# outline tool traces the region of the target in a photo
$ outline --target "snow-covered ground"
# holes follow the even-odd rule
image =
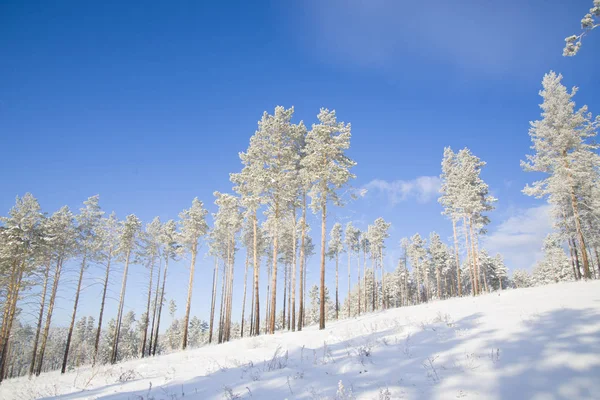
[[[311,327],[300,333],[287,333],[243,339],[226,344],[95,368],[83,368],[61,376],[58,372],[48,373],[34,379],[22,378],[5,381],[0,386],[0,399],[60,398],[65,399],[178,399],[455,399],[600,399],[600,281],[551,285],[543,287],[505,291],[476,298],[469,297],[386,311],[328,325],[323,332]]]

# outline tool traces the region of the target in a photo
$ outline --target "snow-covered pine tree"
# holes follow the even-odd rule
[[[161,238],[161,246],[163,249],[162,256],[165,263],[165,267],[163,273],[162,285],[158,302],[158,307],[157,318],[154,336],[154,341],[152,350],[152,354],[155,355],[157,350],[161,317],[165,299],[165,287],[169,264],[169,260],[175,260],[180,246],[178,242],[178,236],[176,230],[176,224],[174,220],[169,220],[163,225],[160,240]]]
[[[56,299],[58,287],[63,267],[68,260],[73,257],[76,251],[77,241],[76,243],[77,235],[74,217],[68,207],[64,206],[52,215],[46,226],[46,232],[52,245],[56,266],[54,270],[53,283],[48,306],[44,331],[42,334],[42,340],[40,350],[38,357],[36,375],[41,374],[43,361],[50,330],[50,326]]]
[[[540,94],[544,101],[540,106],[542,110],[542,119],[531,123],[529,134],[532,140],[533,155],[527,155],[527,161],[520,162],[524,171],[541,172],[548,176],[544,179],[534,182],[532,186],[527,185],[524,190],[525,194],[539,198],[546,197],[551,204],[563,204],[565,196],[569,197],[578,246],[583,262],[583,274],[585,278],[591,278],[591,274],[581,212],[583,206],[580,202],[585,192],[597,181],[600,158],[596,152],[599,146],[591,141],[596,135],[596,129],[600,123],[600,119],[593,120],[591,115],[585,106],[576,111],[573,99],[578,89],[574,87],[570,93],[562,83],[562,75],[551,72],[544,76],[542,83],[543,89]]]
[[[96,232],[97,240],[99,241],[98,258],[98,262],[105,267],[102,295],[99,312],[98,325],[96,332],[94,344],[94,349],[92,359],[92,364],[95,365],[97,359],[101,337],[102,330],[102,326],[106,297],[110,273],[111,263],[117,253],[119,244],[119,239],[122,234],[122,226],[117,219],[114,212],[107,218],[103,218]]]
[[[350,148],[351,126],[337,120],[335,112],[322,108],[318,116],[319,123],[313,125],[306,137],[306,155],[301,161],[311,186],[309,193],[311,200],[311,207],[314,213],[321,212],[321,235],[320,308],[320,329],[325,329],[325,271],[327,203],[331,201],[336,205],[342,205],[337,191],[355,176],[349,170],[357,164],[344,153]]]
[[[117,253],[124,262],[124,267],[122,283],[118,311],[115,328],[114,340],[112,348],[111,364],[116,363],[118,356],[118,347],[120,336],[121,326],[123,315],[123,310],[127,279],[128,269],[132,253],[134,253],[138,245],[137,241],[141,227],[141,223],[135,215],[131,214],[126,217],[121,230],[121,235],[119,239],[119,246],[117,250]]]
[[[187,345],[188,326],[191,307],[191,302],[195,267],[199,244],[200,239],[205,236],[208,230],[208,226],[206,220],[207,211],[204,207],[202,202],[195,197],[191,207],[183,211],[179,215],[180,233],[178,241],[181,243],[183,249],[189,253],[191,257],[187,299],[185,312],[182,324],[182,328],[183,332],[182,337],[181,348],[185,349]]]
[[[77,230],[78,238],[77,251],[81,257],[81,261],[71,321],[67,335],[66,343],[61,371],[64,375],[66,371],[69,353],[79,300],[83,276],[89,262],[97,259],[101,243],[98,239],[96,231],[100,229],[103,213],[99,205],[99,195],[88,198],[84,203],[84,207],[80,210],[80,214],[76,217],[77,223]]]
[[[151,353],[151,342],[147,348],[147,335],[149,324],[151,300],[152,296],[153,280],[154,266],[161,256],[163,227],[159,217],[155,217],[146,227],[145,232],[141,236],[141,246],[140,257],[145,260],[145,264],[149,270],[148,292],[145,317],[139,323],[143,325],[141,341],[141,352],[140,352],[142,359],[146,354],[146,348],[149,356]]]

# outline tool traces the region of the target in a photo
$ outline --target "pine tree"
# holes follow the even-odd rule
[[[206,216],[208,212],[205,210],[202,202],[195,198],[192,202],[192,207],[183,211],[179,214],[181,229],[179,240],[183,248],[191,254],[190,270],[186,308],[183,321],[183,331],[181,348],[185,349],[187,345],[188,327],[193,286],[194,273],[199,244],[199,240],[206,235],[208,228],[206,221]]]
[[[95,339],[93,356],[91,364],[95,365],[98,355],[102,329],[103,316],[108,285],[111,265],[114,256],[117,254],[119,246],[119,240],[122,234],[123,227],[118,221],[114,212],[109,217],[103,219],[96,233],[100,242],[99,259],[100,263],[105,263],[105,274],[98,321],[98,326]]]
[[[70,347],[76,316],[80,294],[83,275],[87,267],[89,260],[96,261],[100,245],[96,231],[100,228],[103,214],[98,203],[99,199],[98,195],[89,198],[84,203],[85,207],[80,210],[80,214],[77,218],[78,228],[79,249],[78,250],[81,255],[81,262],[71,322],[67,336],[65,349],[61,371],[64,374],[66,370]]]
[[[169,263],[169,260],[175,260],[180,246],[178,242],[178,236],[176,230],[176,223],[172,220],[168,220],[163,226],[161,238],[161,241],[163,249],[163,258],[165,262],[165,268],[163,273],[162,286],[160,295],[160,299],[158,302],[158,311],[154,339],[154,345],[151,353],[155,356],[157,348],[162,309],[165,299],[165,289]]]
[[[122,228],[119,240],[119,246],[117,252],[124,262],[124,268],[117,319],[116,320],[114,339],[112,349],[111,364],[116,363],[118,356],[118,347],[123,316],[124,301],[127,281],[128,269],[132,253],[134,253],[137,246],[137,241],[140,229],[141,229],[141,223],[135,215],[132,214],[127,216]]]
[[[51,321],[56,299],[58,286],[64,264],[73,256],[76,250],[76,230],[74,217],[68,207],[64,206],[58,211],[52,215],[47,225],[47,235],[53,243],[52,245],[56,266],[54,271],[52,291],[51,291],[47,313],[45,327],[42,336],[42,340],[40,350],[38,357],[36,375],[41,373],[44,356],[49,335]]]
[[[335,111],[330,111],[322,108],[318,116],[319,123],[313,125],[306,137],[306,156],[301,160],[311,186],[309,193],[311,200],[311,207],[314,213],[321,212],[321,246],[320,297],[320,329],[325,329],[325,270],[327,202],[331,201],[336,205],[341,205],[341,200],[336,192],[355,176],[350,172],[350,168],[357,164],[344,153],[350,148],[351,126],[337,121]]]
[[[583,192],[590,190],[590,186],[598,179],[597,171],[600,164],[600,158],[596,152],[599,146],[589,140],[596,135],[600,119],[593,121],[585,106],[576,111],[573,99],[576,93],[576,87],[569,93],[562,83],[562,76],[551,72],[544,76],[542,83],[544,89],[539,93],[543,100],[541,106],[543,119],[531,123],[529,134],[533,142],[532,147],[534,154],[527,156],[527,161],[520,163],[525,171],[540,172],[547,174],[546,178],[536,182],[531,186],[525,186],[524,194],[537,197],[547,197],[551,204],[563,204],[565,196],[569,197],[578,244],[582,259],[585,278],[591,278],[590,265],[584,232],[583,222],[580,213],[582,206],[580,202]]]
[[[142,358],[146,355],[146,346],[149,321],[153,282],[153,278],[154,266],[157,259],[161,257],[160,251],[161,251],[163,228],[159,217],[155,217],[151,223],[147,224],[144,234],[142,236],[142,247],[140,256],[144,259],[149,270],[149,276],[147,302],[145,317],[140,321],[142,325],[141,350],[140,354]],[[151,342],[148,347],[148,356],[151,352]]]

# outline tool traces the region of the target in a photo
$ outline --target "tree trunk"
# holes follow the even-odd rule
[[[227,263],[225,259],[223,269],[224,269],[223,273],[222,282],[221,294],[220,307],[219,326],[218,337],[218,342],[219,344],[223,342],[224,334],[224,311],[225,291],[227,276]]]
[[[152,351],[152,355],[155,355],[156,353],[158,343],[159,331],[161,317],[164,300],[165,287],[170,255],[168,253],[166,258],[165,256],[165,268],[163,274],[163,278],[161,291],[160,300],[158,306],[158,313],[157,318],[156,329],[154,338],[154,342]]]
[[[209,327],[209,344],[212,343],[214,323],[215,307],[217,293],[218,271],[218,258],[219,257],[215,256],[215,264],[213,272],[213,283],[211,301],[211,307]]]
[[[435,265],[436,273],[437,287],[437,291],[438,299],[442,299],[443,295],[442,297],[441,280],[441,266],[437,265],[436,267]]]
[[[62,268],[63,258],[59,256],[56,265],[53,284],[51,294],[49,301],[48,309],[46,318],[45,325],[42,337],[42,341],[37,363],[36,375],[39,376],[42,370],[44,355],[46,347],[49,334],[49,330],[55,302],[57,290],[60,278]]]
[[[361,308],[361,282],[360,261],[360,247],[357,252],[357,275],[358,277],[357,281],[358,285],[358,290],[357,294],[358,296],[358,302],[357,315],[360,316]]]
[[[278,234],[279,212],[279,205],[275,203],[275,213],[274,215],[275,219],[273,239],[273,252],[271,286],[270,313],[269,318],[270,320],[269,333],[274,334],[275,330],[276,320],[276,302],[277,286],[278,248]]]
[[[347,318],[351,318],[351,295],[350,297],[351,289],[351,251],[352,250],[348,249],[348,290],[347,294],[348,308],[348,313]],[[336,255],[336,274],[337,276],[337,253]],[[336,314],[336,320],[337,318],[337,312]],[[336,276],[336,281],[337,281],[337,277]],[[336,296],[337,298],[337,294],[336,292]]]
[[[385,270],[383,260],[383,247],[384,246],[380,247],[380,267],[381,271],[382,289],[382,308],[385,310],[387,307],[386,299],[385,284]]]
[[[372,282],[372,311],[373,313],[376,309],[376,291],[377,287],[376,282],[375,267],[376,269],[375,258],[373,252],[371,252],[371,256],[372,266],[371,270]]]
[[[469,224],[469,230],[471,241],[472,256],[474,273],[476,289],[475,288],[475,293],[478,294],[481,292],[479,279],[480,275],[479,271],[478,254],[478,250],[475,245],[476,243],[476,238],[473,232],[472,220],[469,216],[468,220]]]
[[[110,268],[111,264],[112,256],[112,250],[109,252],[105,274],[105,278],[103,287],[103,291],[100,310],[99,315],[98,326],[95,339],[93,360],[91,365],[94,366],[96,362],[99,349],[99,345],[102,325],[103,315],[105,304],[106,295],[109,277]]]
[[[197,240],[192,246],[191,252],[192,257],[190,267],[190,271],[188,287],[188,291],[185,314],[183,322],[182,348],[182,350],[186,350],[188,339],[188,332],[189,318],[191,306],[191,301],[193,288],[193,284],[195,265],[197,253],[197,245],[198,247]]]
[[[460,274],[461,272],[460,267],[459,254],[459,250],[458,239],[456,229],[456,220],[453,216],[452,220],[453,228],[454,241],[455,253],[456,262],[457,280],[457,289],[458,297],[462,297],[461,278]]]
[[[306,223],[306,194],[304,191],[303,194],[302,219],[301,235],[300,254],[299,256],[300,258],[299,276],[300,274],[299,301],[298,328],[298,331],[301,331],[303,326],[304,320],[304,299],[305,277],[305,268],[304,264],[305,260],[305,245]]]
[[[45,301],[49,276],[49,272],[51,264],[49,260],[46,264],[43,287],[42,292],[40,304],[40,309],[34,342],[32,353],[31,361],[29,369],[29,376],[33,375],[35,369],[35,365],[37,352],[38,343],[42,325],[43,319],[43,314],[45,306]]]
[[[296,271],[297,261],[296,256],[297,252],[296,245],[297,240],[296,235],[297,235],[296,218],[296,209],[294,206],[293,213],[293,241],[292,248],[293,252],[292,261],[292,268],[291,291],[291,302],[290,306],[291,310],[291,319],[290,324],[292,331],[296,331],[296,281],[297,269]]]
[[[253,258],[254,288],[253,287],[254,295],[254,310],[253,315],[254,321],[253,325],[254,333],[257,337],[260,333],[260,312],[259,289],[259,272],[258,253],[257,230],[257,221],[256,210],[253,217]]]
[[[598,273],[599,274],[598,276],[600,277],[600,258],[599,256],[597,247],[595,247],[594,250],[595,255],[597,263]]]
[[[367,271],[366,250],[366,245],[363,249],[363,275],[364,283],[363,281],[364,293],[364,297],[363,295],[364,303],[364,312],[367,313],[368,302],[367,295]]]
[[[61,371],[63,375],[66,371],[68,357],[76,316],[83,274],[86,264],[86,254],[84,253],[79,275],[78,283],[76,293],[71,321],[67,336],[66,344],[65,349]]]
[[[1,344],[0,347],[2,349],[0,361],[0,383],[3,379],[6,365],[8,357],[8,353],[13,322],[16,312],[16,307],[20,290],[24,267],[24,262],[21,263],[15,260],[11,279],[12,287],[9,291],[9,295],[5,303],[5,310],[2,327],[2,335],[0,335]]]
[[[249,261],[248,253],[246,251],[245,266],[244,281],[243,298],[242,307],[241,328],[241,337],[243,338],[244,334],[245,312],[246,295],[247,289],[247,280]]]
[[[290,330],[291,328],[291,268],[292,270],[291,265],[288,265],[288,278],[287,282],[288,286],[287,295],[287,305],[288,309],[287,314],[287,329]]]
[[[117,321],[116,322],[112,353],[111,364],[116,363],[118,354],[118,344],[120,335],[120,331],[122,318],[124,303],[124,299],[126,288],[127,276],[130,258],[131,249],[128,249],[126,255],[125,266],[123,274],[122,286],[121,290]]]
[[[321,250],[320,273],[320,318],[319,329],[321,330],[325,329],[325,268],[326,236],[326,200],[323,200],[321,206],[322,211],[321,242]]]
[[[159,293],[162,263],[162,259],[159,258],[159,269],[157,275],[157,282],[155,291],[155,295],[153,309],[153,314],[151,327],[151,331],[149,345],[148,354],[152,356],[152,352],[154,341],[155,324],[156,320],[158,304]]]
[[[287,298],[287,291],[288,269],[288,265],[284,263],[284,283],[283,301],[282,322],[282,330],[286,330],[286,310],[287,302],[286,304]]]
[[[583,260],[584,276],[585,279],[591,279],[591,272],[589,266],[589,262],[584,238],[579,215],[578,207],[578,203],[576,198],[574,182],[570,188],[571,202],[574,215],[575,222],[578,239]],[[572,182],[573,180],[572,174],[570,172],[570,168],[569,163],[566,157],[567,156],[566,151],[563,151],[564,162],[568,172],[569,176]]]
[[[467,254],[467,262],[469,267],[471,283],[471,289],[473,297],[476,293],[476,288],[474,272],[473,263],[468,239],[469,237],[467,221],[465,216],[463,216],[463,223],[465,239],[465,243]]]
[[[578,252],[576,243],[575,239],[571,239],[573,244],[573,249],[575,257],[576,269],[578,275],[580,280],[582,278],[581,269],[581,264],[580,264]]]
[[[142,340],[141,355],[142,359],[145,355],[146,348],[147,332],[149,323],[150,313],[150,307],[152,295],[153,272],[154,264],[154,256],[150,262],[150,276],[148,288],[147,304],[147,308],[146,317],[144,321],[144,330]]]

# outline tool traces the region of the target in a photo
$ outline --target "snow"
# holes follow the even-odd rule
[[[358,318],[328,324],[324,332],[311,327],[300,332],[248,338],[228,343],[151,358],[133,360],[112,366],[84,367],[61,376],[59,372],[46,373],[34,379],[22,378],[7,380],[0,385],[0,399],[92,399],[101,398],[113,400],[142,399],[393,399],[592,399],[600,396],[600,281],[566,283],[449,300],[364,315]]]

